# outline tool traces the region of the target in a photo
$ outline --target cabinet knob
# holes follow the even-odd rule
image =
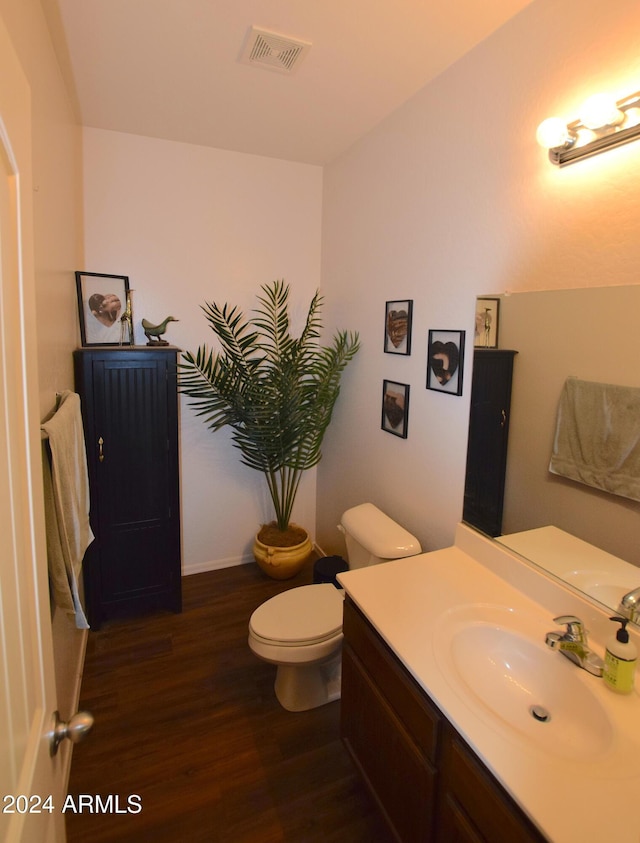
[[[100,462],[104,462],[104,456],[103,447],[104,441],[102,437],[101,436],[98,440],[99,452],[98,458]]]
[[[506,424],[506,420],[507,418],[506,413],[504,409],[502,409],[501,412],[501,420],[500,424],[501,428],[504,428]]]

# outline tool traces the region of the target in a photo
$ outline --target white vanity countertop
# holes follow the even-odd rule
[[[592,648],[603,656],[601,642],[615,630],[604,612],[561,585],[545,577],[507,550],[461,525],[453,547],[338,575],[341,584],[421,686],[551,843],[602,843],[608,839],[620,843],[640,843],[640,821],[636,810],[640,792],[640,695],[637,690],[626,698],[610,692],[601,680],[576,667],[557,652],[544,647],[545,633],[556,628],[552,617],[562,614],[576,614],[586,623]],[[601,756],[577,758],[563,753],[547,752],[530,739],[521,739],[480,702],[462,689],[447,672],[447,642],[443,632],[463,606],[512,609],[515,617],[524,620],[524,634],[544,649],[543,658],[562,659],[603,705],[615,729],[611,748]]]
[[[539,566],[544,570],[586,593],[606,606],[616,607],[627,592],[640,586],[640,570],[635,566],[554,526],[546,526],[499,537],[497,541]]]

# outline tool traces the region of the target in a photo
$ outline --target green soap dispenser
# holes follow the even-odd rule
[[[617,615],[609,619],[622,624],[620,629],[606,643],[603,678],[606,685],[615,692],[622,694],[630,694],[634,688],[634,677],[637,660],[637,649],[635,644],[629,641],[629,634],[626,628],[628,620]]]

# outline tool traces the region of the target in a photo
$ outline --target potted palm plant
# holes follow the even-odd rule
[[[342,373],[359,348],[358,333],[339,331],[327,347],[320,344],[322,298],[317,291],[311,301],[302,332],[297,339],[291,335],[289,313],[289,286],[282,281],[262,285],[258,308],[249,319],[235,306],[207,303],[202,307],[209,325],[220,342],[221,351],[215,352],[202,345],[195,354],[185,351],[181,365],[180,391],[193,399],[189,402],[213,432],[229,425],[232,430],[232,442],[241,451],[241,462],[264,474],[275,512],[275,521],[261,526],[254,544],[254,555],[261,568],[274,578],[285,579],[295,575],[312,552],[308,532],[290,521],[302,474],[320,461],[322,444],[339,392]]]

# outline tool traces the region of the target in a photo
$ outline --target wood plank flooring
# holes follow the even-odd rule
[[[339,701],[308,712],[290,713],[279,707],[272,688],[276,668],[257,659],[247,645],[248,620],[253,610],[267,598],[286,588],[311,582],[311,565],[291,581],[279,582],[267,578],[255,565],[236,567],[183,578],[184,612],[104,625],[102,630],[90,633],[80,704],[95,715],[95,727],[86,740],[74,748],[69,791],[76,807],[100,795],[103,806],[111,795],[111,813],[66,812],[68,843],[283,843],[390,843],[391,838],[339,740]],[[129,796],[140,796],[130,804],[139,813],[128,813]]]

